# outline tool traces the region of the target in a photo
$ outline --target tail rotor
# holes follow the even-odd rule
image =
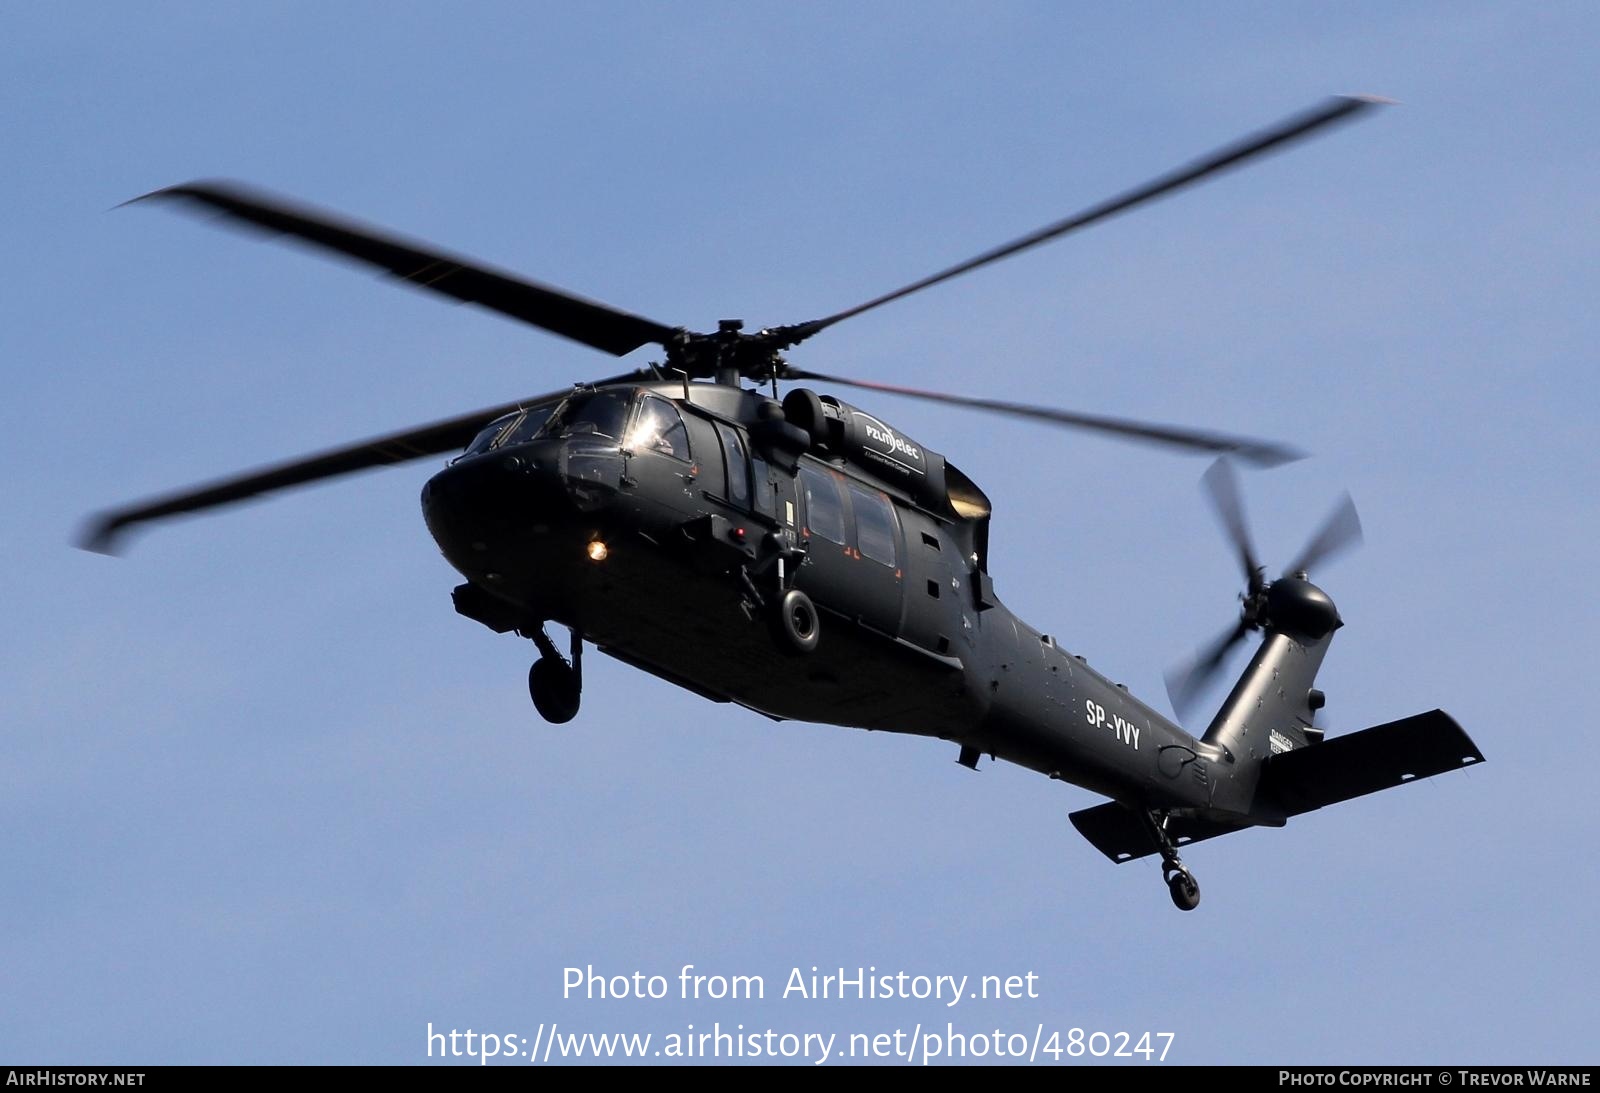
[[[1167,671],[1165,678],[1169,698],[1180,719],[1186,719],[1200,694],[1214,681],[1231,651],[1253,631],[1272,626],[1290,628],[1320,636],[1341,624],[1331,600],[1307,580],[1308,570],[1353,547],[1363,540],[1360,520],[1351,497],[1346,493],[1278,580],[1268,582],[1253,543],[1235,470],[1229,460],[1219,457],[1201,478],[1204,492],[1225,535],[1236,554],[1245,579],[1239,621],[1187,659]]]

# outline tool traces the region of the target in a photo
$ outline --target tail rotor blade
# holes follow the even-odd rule
[[[1308,572],[1320,563],[1361,543],[1363,535],[1360,519],[1351,497],[1347,492],[1302,551],[1300,556],[1286,569],[1288,573]]]
[[[1215,677],[1233,648],[1247,636],[1250,627],[1242,620],[1208,646],[1197,652],[1193,660],[1169,670],[1164,677],[1169,698],[1174,710],[1181,719],[1185,718],[1197,697]]]
[[[1263,570],[1254,549],[1235,472],[1231,463],[1224,457],[1215,461],[1202,478],[1202,484],[1218,519],[1237,554],[1246,579],[1249,596],[1259,592],[1264,585]]]

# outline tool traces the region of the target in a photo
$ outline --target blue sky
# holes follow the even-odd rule
[[[1173,1031],[1175,1062],[1593,1061],[1593,784],[1583,759],[1594,648],[1596,230],[1593,47],[1600,19],[1589,5],[714,5],[148,5],[142,11],[81,4],[12,6],[0,14],[5,290],[0,296],[6,606],[0,667],[0,970],[7,989],[0,1058],[33,1062],[418,1062],[435,1029],[681,1032],[687,1024],[848,1034],[953,1022],[958,1029]],[[605,357],[508,321],[402,290],[355,270],[146,207],[107,211],[132,195],[200,176],[236,176],[355,214],[669,323],[788,322],[831,312],[1015,236],[1334,92],[1384,93],[1403,104],[1261,166],[832,329],[794,357],[802,368],[1292,439],[1316,458],[1245,480],[1261,553],[1281,565],[1345,488],[1359,503],[1368,542],[1319,576],[1347,619],[1321,676],[1330,724],[1346,731],[1442,705],[1475,735],[1488,765],[1194,849],[1206,902],[1191,916],[1172,910],[1152,863],[1111,867],[1065,821],[1094,797],[1003,765],[963,771],[946,744],[766,720],[707,702],[594,655],[580,720],[556,730],[535,719],[523,685],[532,647],[459,618],[416,503],[430,460],[149,532],[114,561],[66,545],[88,511],[270,460],[604,374]],[[964,468],[996,501],[992,569],[1009,606],[1160,706],[1162,669],[1231,621],[1238,578],[1195,488],[1205,462],[892,400],[858,399]],[[1037,973],[1039,998],[970,1003],[777,999],[791,967],[961,975]],[[564,967],[674,976],[685,965],[767,978],[764,1002],[563,1000]]]

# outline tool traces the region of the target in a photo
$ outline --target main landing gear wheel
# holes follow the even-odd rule
[[[537,711],[550,724],[564,724],[571,721],[580,710],[582,683],[582,637],[575,629],[572,634],[570,664],[556,649],[541,625],[535,629],[520,631],[534,641],[541,655],[530,668],[528,682],[530,696]]]
[[[772,618],[772,626],[774,637],[780,648],[787,652],[797,655],[809,654],[817,648],[820,631],[819,619],[816,607],[806,594],[798,590],[790,590],[783,595]]]
[[[581,684],[577,674],[562,658],[541,657],[531,666],[528,679],[530,695],[539,714],[549,723],[564,724],[571,721],[579,712],[581,701]]]

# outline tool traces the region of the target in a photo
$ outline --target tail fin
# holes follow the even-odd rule
[[[1322,734],[1313,725],[1315,710],[1322,705],[1322,695],[1312,687],[1332,638],[1333,626],[1316,638],[1270,625],[1260,647],[1203,736],[1203,742],[1224,748],[1236,761],[1258,760],[1320,741]],[[1321,592],[1306,584],[1305,589]]]

